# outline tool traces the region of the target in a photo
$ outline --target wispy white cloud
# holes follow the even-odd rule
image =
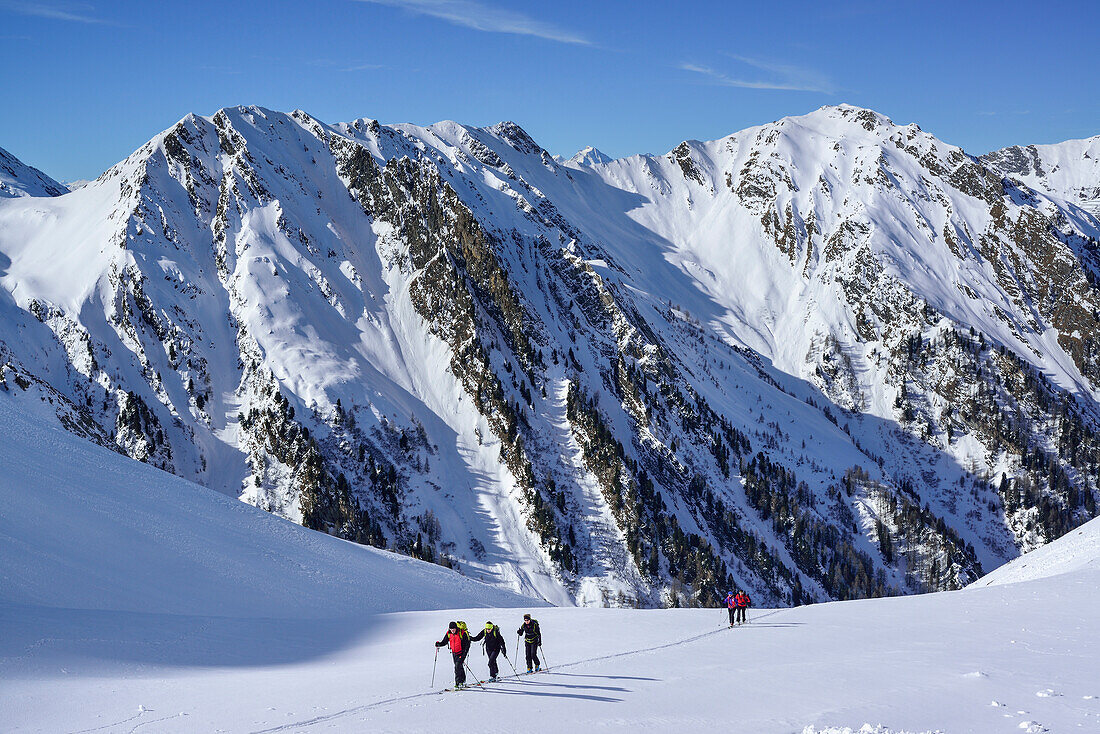
[[[581,35],[517,12],[491,6],[476,0],[357,0],[361,2],[400,8],[418,14],[429,16],[460,26],[486,32],[525,35],[563,43],[579,45],[594,45]]]
[[[356,65],[352,65],[339,69],[344,72],[351,72],[366,71],[381,70],[387,68],[386,65],[380,64],[360,64]]]
[[[751,57],[729,53],[723,53],[728,57],[756,69],[763,71],[788,84],[801,86],[807,91],[817,91],[825,93],[832,93],[835,89],[833,84],[827,76],[818,70],[791,64],[778,63]]]
[[[314,59],[306,62],[308,65],[343,72],[354,72],[378,70],[389,68],[387,65],[376,63],[352,62],[347,60],[341,61],[330,59]]]
[[[745,66],[758,72],[764,72],[763,78],[747,78],[743,75],[735,76],[708,66],[686,62],[680,64],[679,68],[705,77],[709,83],[721,86],[754,89],[831,93],[835,90],[832,82],[823,74],[815,70],[788,64],[776,63],[734,54],[723,54]]]
[[[233,67],[213,65],[204,65],[206,64],[196,67],[200,70],[218,74],[239,75],[244,72]]]
[[[63,21],[91,24],[111,24],[111,22],[95,16],[93,6],[86,4],[65,4],[18,0],[0,0],[0,9],[6,10],[23,15]]]

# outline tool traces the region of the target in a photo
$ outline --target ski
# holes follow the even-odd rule
[[[451,687],[440,690],[439,693],[454,692],[460,692],[483,688],[482,682],[478,682],[460,687]]]

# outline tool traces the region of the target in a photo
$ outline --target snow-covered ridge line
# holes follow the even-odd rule
[[[995,570],[972,584],[968,589],[1038,580],[1088,569],[1100,569],[1100,520],[1094,519],[1046,546],[1036,549]]]
[[[4,149],[0,147],[0,198],[58,196],[67,192],[68,188],[64,185],[55,181],[40,171],[24,163]]]
[[[560,603],[631,605],[711,603],[730,585],[746,586],[762,599],[781,604],[961,586],[987,570],[1074,527],[1096,513],[1100,358],[1098,221],[1064,195],[1033,186],[919,130],[844,104],[763,125],[712,142],[686,141],[667,154],[562,164],[516,125],[383,125],[369,118],[331,126],[305,113],[240,107],[183,119],[90,184],[61,198],[0,202],[0,253],[11,262],[3,273],[2,384],[23,402],[63,400],[66,419],[126,454],[320,530],[455,566],[485,580]]]
[[[1033,188],[1056,195],[1085,209],[1095,216],[1100,216],[1100,134],[1089,138],[1044,145],[1011,146],[982,156],[983,162],[1006,175],[1019,180]]]

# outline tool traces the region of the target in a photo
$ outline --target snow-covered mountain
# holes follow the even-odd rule
[[[909,125],[901,126],[870,110],[839,105],[707,142],[686,141],[666,155],[558,162],[517,126],[326,124],[308,115],[244,107],[184,118],[94,182],[63,197],[0,201],[0,385],[23,404],[48,407],[63,425],[86,438],[314,528],[462,568],[465,573],[557,603],[632,605],[710,603],[733,584],[748,587],[760,600],[781,604],[960,587],[994,566],[1057,537],[1096,514],[1100,360],[1099,222],[1062,191],[1031,186]]]
[[[0,147],[0,198],[54,196],[58,196],[69,191],[66,187],[50,178],[40,171],[25,164],[4,149]]]
[[[1052,145],[1013,146],[982,156],[982,162],[997,172],[1022,182],[1032,188],[1051,193],[1100,217],[1100,135],[1085,139],[1072,140]]]
[[[591,146],[587,146],[573,155],[566,163],[578,166],[589,166],[610,163],[613,159],[608,156],[601,151]]]

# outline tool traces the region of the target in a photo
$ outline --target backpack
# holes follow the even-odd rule
[[[457,629],[457,633],[450,635],[449,640],[449,647],[453,653],[460,654],[466,648],[468,639],[468,629],[465,621],[459,621],[456,623]]]
[[[500,632],[498,625],[493,625],[492,627],[485,630],[484,638],[482,644],[483,653],[488,654],[487,650],[489,645],[491,644],[498,650],[503,644],[503,638]]]

